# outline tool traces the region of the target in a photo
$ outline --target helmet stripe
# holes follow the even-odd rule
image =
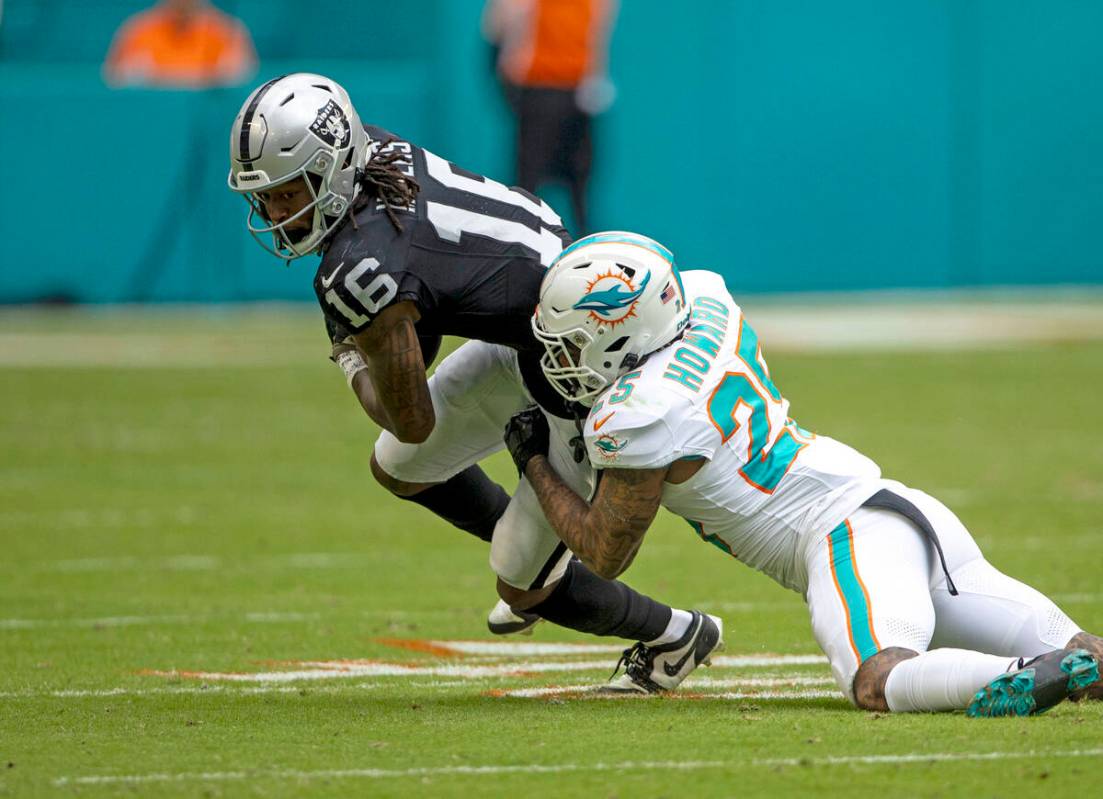
[[[610,232],[589,235],[575,242],[563,250],[559,256],[559,260],[565,257],[570,253],[587,245],[611,242],[624,243],[642,247],[660,256],[673,266],[675,257],[668,249],[651,239],[626,233]]]
[[[251,123],[260,102],[271,87],[277,82],[288,76],[282,75],[267,82],[259,88],[245,111],[242,122],[239,141],[240,159],[244,164],[246,168],[250,168],[252,159],[250,155],[249,141]]]

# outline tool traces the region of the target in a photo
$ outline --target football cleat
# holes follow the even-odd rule
[[[627,694],[655,694],[673,690],[699,665],[711,665],[710,656],[724,648],[722,637],[723,623],[721,619],[698,611],[691,611],[692,618],[687,632],[675,642],[651,646],[640,642],[624,652],[608,684],[598,691],[602,693]],[[617,675],[623,665],[625,673]]]
[[[1100,678],[1099,664],[1095,657],[1083,649],[1061,649],[1027,660],[1020,658],[1016,669],[998,677],[978,692],[966,710],[966,714],[971,717],[1026,716],[1039,714],[1058,704],[1074,692],[1096,683]]]
[[[487,624],[489,631],[496,635],[508,635],[513,634],[532,635],[534,626],[541,620],[540,616],[522,611],[515,611],[503,600],[499,600],[488,615]]]

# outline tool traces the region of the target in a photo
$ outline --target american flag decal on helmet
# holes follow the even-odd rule
[[[660,294],[660,299],[663,304],[669,303],[676,295],[676,291],[672,282],[668,282]]]

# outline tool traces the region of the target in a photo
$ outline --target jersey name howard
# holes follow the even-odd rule
[[[788,417],[789,404],[771,378],[758,338],[717,274],[687,271],[682,277],[692,309],[689,329],[680,340],[649,357],[639,368],[621,377],[594,405],[584,428],[590,459],[597,468],[660,468],[684,457],[709,461],[687,482],[664,486],[663,505],[689,521],[699,536],[798,591],[805,582],[801,542],[821,531],[825,535],[877,490],[880,471],[872,461],[839,442],[807,432]]]
[[[402,301],[414,302],[421,315],[417,331],[423,335],[453,335],[529,350],[537,349],[528,322],[539,295],[539,286],[545,269],[571,239],[552,208],[529,193],[463,170],[442,158],[377,128],[366,128],[373,141],[383,141],[382,153],[403,153],[405,160],[394,163],[421,186],[415,201],[407,208],[391,208],[404,228],[396,231],[381,201],[372,200],[338,231],[326,251],[315,280],[315,292],[331,325],[355,333],[363,331],[386,306]]]

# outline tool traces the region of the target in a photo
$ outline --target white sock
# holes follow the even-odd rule
[[[678,640],[688,631],[692,618],[691,612],[672,608],[672,614],[671,619],[664,631],[660,636],[652,641],[644,642],[650,646],[671,643]]]
[[[974,694],[994,679],[1007,671],[1011,662],[1008,658],[959,649],[941,648],[922,653],[895,666],[890,672],[885,685],[885,699],[892,712],[926,712],[964,709],[972,699]]]

